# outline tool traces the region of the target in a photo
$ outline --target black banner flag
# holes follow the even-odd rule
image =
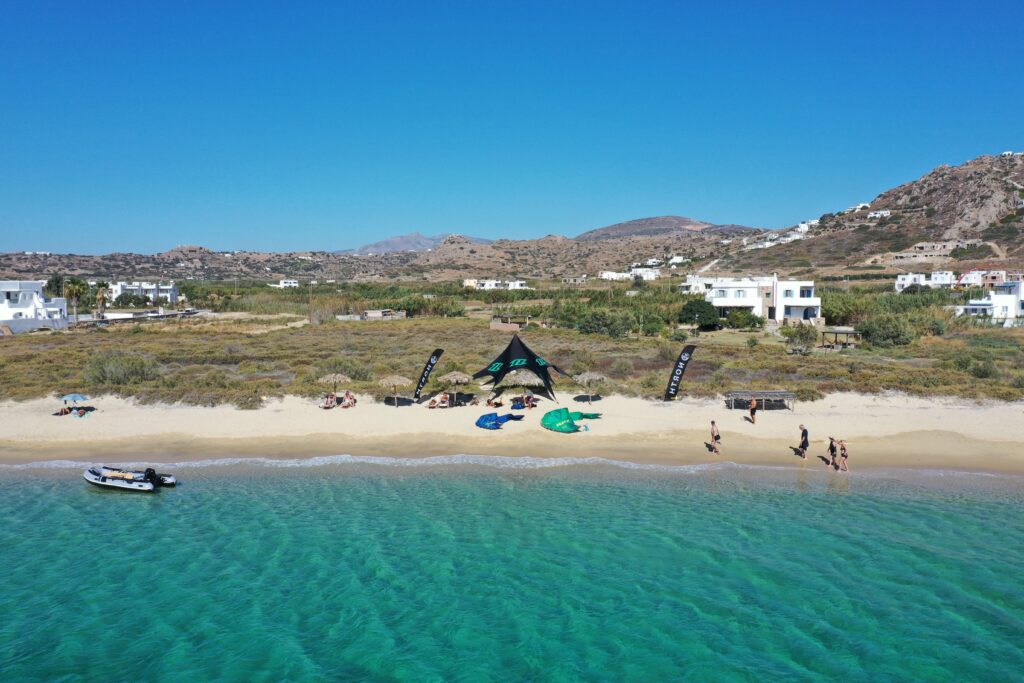
[[[443,349],[436,349],[426,363],[422,372],[414,394],[414,399],[419,400],[421,393],[429,379],[431,373],[434,367],[439,360],[444,351]]]
[[[664,400],[669,401],[674,400],[677,394],[684,373],[696,347],[693,345],[687,345],[683,349],[672,371],[669,382],[666,389]]]

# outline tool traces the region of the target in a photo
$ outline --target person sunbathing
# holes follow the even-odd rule
[[[535,396],[531,394],[524,397],[525,404],[528,409],[534,408],[538,406],[538,402]]]
[[[354,394],[350,391],[346,390],[341,404],[341,408],[349,408],[353,407],[357,404],[357,400]]]
[[[488,398],[486,402],[487,406],[492,407],[502,407],[504,404],[501,398],[495,397],[497,398]]]
[[[448,396],[444,394],[438,402],[437,405],[438,408],[449,408],[450,404]]]
[[[336,394],[330,393],[325,396],[324,401],[320,404],[320,408],[325,409],[330,409],[336,407],[337,403],[337,399]]]

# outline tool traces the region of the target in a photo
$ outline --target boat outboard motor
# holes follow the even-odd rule
[[[153,468],[146,468],[144,472],[144,479],[152,484],[156,487],[161,486],[161,480]]]

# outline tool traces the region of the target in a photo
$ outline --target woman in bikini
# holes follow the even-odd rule
[[[828,453],[831,460],[826,465],[826,466],[838,471],[839,467],[837,460],[837,443],[834,437],[829,437]]]
[[[849,469],[847,461],[848,457],[848,451],[846,443],[843,439],[839,443],[840,449],[840,453],[839,470],[849,472]]]

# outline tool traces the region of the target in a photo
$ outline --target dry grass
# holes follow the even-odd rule
[[[473,373],[501,351],[510,335],[488,330],[484,320],[430,318],[383,322],[331,323],[317,326],[283,327],[281,318],[210,321],[194,320],[58,334],[23,335],[0,343],[0,399],[28,399],[74,391],[132,396],[144,402],[183,402],[200,405],[231,403],[244,407],[257,407],[264,396],[296,395],[315,396],[325,388],[316,380],[329,368],[342,366],[361,378],[348,388],[374,394],[381,392],[375,380],[392,373],[416,378],[432,349],[446,348],[436,375],[455,370]],[[898,390],[916,394],[1016,400],[1024,397],[1024,330],[967,330],[947,338],[925,337],[904,348],[796,356],[788,355],[779,337],[725,330],[693,339],[699,348],[683,382],[683,394],[709,396],[740,388],[788,388],[809,399],[834,391],[872,392]],[[523,335],[532,348],[572,375],[590,369],[610,377],[608,391],[657,398],[661,393],[680,345],[655,338],[614,339],[559,329],[531,329]],[[92,358],[145,358],[157,371],[129,383],[103,384],[103,377],[116,376],[116,367],[105,373],[90,372]],[[568,378],[558,378],[557,387],[561,393],[580,393]],[[760,341],[753,349],[746,342],[753,336]]]

